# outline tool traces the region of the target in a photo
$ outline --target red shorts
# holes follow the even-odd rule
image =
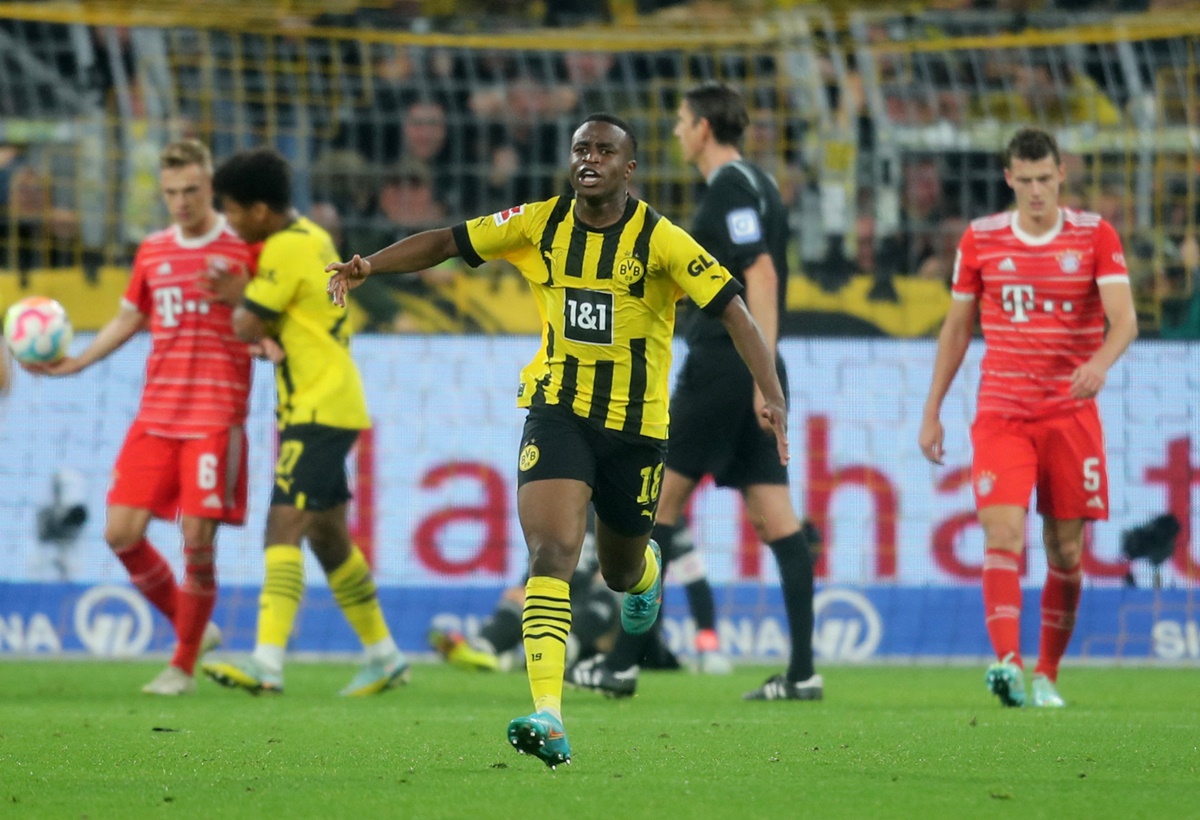
[[[973,448],[972,478],[977,508],[998,505],[1016,505],[1027,509],[1032,491],[1036,486],[1038,498],[1037,512],[1058,519],[1083,519],[1106,520],[1108,516],[1108,481],[1102,429],[1096,404],[1092,401],[1073,414],[1038,420],[1017,420],[989,415],[979,416],[971,428]]]
[[[216,431],[203,438],[189,439],[164,437],[149,433],[143,425],[135,422],[129,431],[115,465],[107,503],[149,510],[156,517],[173,521],[179,515],[216,520],[223,523],[239,525],[244,522],[247,498],[247,453],[244,430],[239,426]]]

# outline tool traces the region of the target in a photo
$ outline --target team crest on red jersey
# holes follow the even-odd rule
[[[1071,274],[1078,272],[1081,266],[1081,257],[1076,251],[1070,250],[1059,255],[1058,259],[1060,268],[1064,273]]]
[[[518,205],[498,212],[493,215],[494,222],[497,227],[502,226],[514,216],[519,215],[523,210],[523,205]]]
[[[989,495],[994,488],[996,478],[995,474],[989,471],[984,471],[978,477],[976,481],[976,487],[978,495],[982,497]]]

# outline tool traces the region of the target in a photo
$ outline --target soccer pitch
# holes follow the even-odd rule
[[[0,814],[45,817],[223,816],[465,818],[494,817],[1056,817],[1186,817],[1200,811],[1200,687],[1195,669],[1068,667],[1059,681],[1070,706],[1064,710],[1003,710],[984,688],[982,667],[825,667],[827,695],[825,702],[746,703],[739,694],[759,683],[769,670],[744,667],[728,677],[705,677],[683,672],[643,673],[636,699],[620,701],[567,689],[565,707],[575,762],[554,772],[535,759],[515,754],[504,738],[509,719],[530,709],[527,682],[522,674],[469,674],[441,665],[417,665],[410,686],[362,701],[336,697],[353,670],[342,664],[291,664],[284,696],[258,698],[201,681],[196,697],[157,699],[137,692],[160,668],[153,663],[31,662],[0,663]]]

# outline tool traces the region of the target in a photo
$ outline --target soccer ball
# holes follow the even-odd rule
[[[65,309],[59,302],[46,297],[32,296],[23,299],[12,305],[6,312],[4,323],[4,337],[9,348],[19,362],[27,364],[53,363],[66,355],[73,336],[73,330]]]

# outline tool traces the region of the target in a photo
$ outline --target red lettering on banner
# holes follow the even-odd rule
[[[740,579],[757,579],[761,577],[762,569],[762,544],[754,527],[746,513],[743,503],[739,508],[739,544],[736,563]]]
[[[1169,441],[1167,445],[1166,464],[1161,467],[1150,467],[1145,470],[1145,479],[1148,483],[1165,485],[1167,497],[1167,510],[1174,515],[1182,526],[1177,537],[1173,561],[1182,576],[1190,580],[1200,580],[1200,564],[1191,556],[1191,485],[1200,484],[1200,470],[1190,464],[1190,438],[1184,437]]]
[[[447,575],[458,576],[482,572],[503,576],[506,572],[507,547],[508,491],[507,483],[496,469],[480,462],[457,462],[436,466],[423,476],[421,486],[426,489],[437,488],[448,482],[463,479],[477,481],[483,491],[484,501],[480,506],[451,506],[430,514],[419,523],[414,534],[414,546],[417,559],[430,570]],[[458,522],[477,522],[483,525],[485,533],[482,543],[474,555],[462,560],[452,560],[444,554],[439,536],[446,527]]]
[[[1082,556],[1082,570],[1085,575],[1097,578],[1124,578],[1128,570],[1128,563],[1122,558],[1112,562],[1103,560],[1095,554],[1094,526],[1090,522],[1085,522],[1083,533]]]
[[[375,567],[375,482],[374,429],[365,429],[360,432],[354,451],[354,475],[353,498],[347,510],[348,519],[347,524],[352,539],[362,552],[369,566]]]
[[[976,512],[971,511],[954,515],[936,526],[932,536],[932,548],[934,560],[938,567],[950,575],[962,580],[979,580],[982,572],[982,563],[968,563],[958,557],[956,547],[962,540],[962,536],[968,528],[979,526]],[[954,493],[963,487],[971,485],[971,467],[963,467],[951,471],[937,482],[936,489],[942,493]]]
[[[896,490],[885,474],[876,468],[859,465],[849,465],[833,470],[829,462],[829,420],[824,415],[809,416],[807,423],[808,477],[805,509],[809,518],[822,534],[824,546],[816,561],[814,570],[817,577],[828,577],[828,555],[835,541],[830,525],[829,511],[833,495],[838,488],[848,485],[856,485],[868,490],[875,502],[875,580],[894,579],[897,571],[896,546],[898,501]]]

